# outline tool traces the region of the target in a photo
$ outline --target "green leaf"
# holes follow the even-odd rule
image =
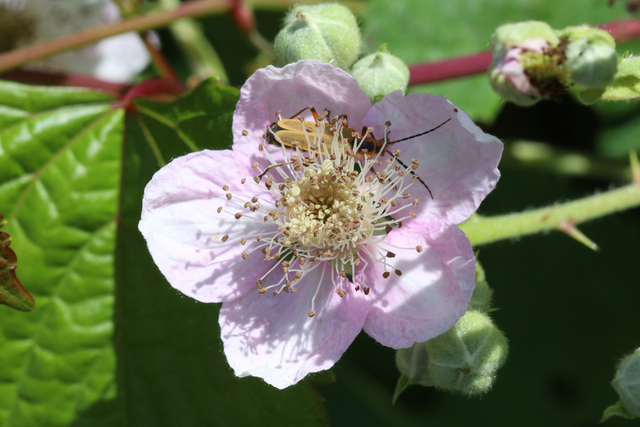
[[[410,385],[410,381],[409,377],[403,374],[400,374],[392,400],[392,403],[395,404],[401,393]]]
[[[607,421],[610,418],[616,416],[628,419],[632,419],[636,418],[636,417],[628,413],[623,404],[619,401],[612,405],[611,405],[604,410],[602,418],[600,421],[601,422]]]
[[[20,255],[21,279],[38,300],[38,309],[29,315],[0,308],[0,426],[64,426],[74,422],[76,426],[104,426],[118,416],[108,404],[115,396],[115,357],[112,345],[113,269],[123,121],[123,110],[113,109],[110,96],[86,90],[31,87],[0,81],[0,210],[8,219],[7,231],[13,236],[12,246]]]
[[[174,155],[200,150],[204,148],[222,149],[230,147],[232,143],[231,120],[239,96],[237,89],[222,85],[216,85],[212,78],[202,83],[192,91],[170,103],[141,99],[136,101],[136,105],[140,113],[146,117],[145,122],[151,121],[150,126],[159,129],[165,126],[170,129],[154,132],[150,139],[168,137],[172,142],[169,147],[181,140],[183,145],[181,150],[175,151]],[[167,161],[166,155],[163,160]]]
[[[371,52],[383,43],[387,43],[391,53],[412,64],[472,54],[489,49],[491,33],[501,24],[529,20],[547,21],[553,28],[560,29],[566,26],[587,23],[599,23],[620,18],[622,5],[609,8],[606,1],[585,3],[584,0],[567,0],[560,2],[553,0],[539,0],[534,2],[527,0],[455,0],[444,2],[417,0],[371,0],[362,16],[363,28]],[[424,92],[446,96],[477,120],[490,121],[495,118],[501,106],[501,101],[493,92],[485,75],[471,77],[411,88],[409,92]]]
[[[618,70],[611,85],[608,86],[602,96],[603,99],[609,101],[625,101],[640,98],[640,58],[636,57],[629,57],[621,60],[618,65]]]
[[[158,169],[158,159],[170,159],[188,152],[191,145],[201,148],[225,148],[231,143],[231,118],[238,96],[237,89],[216,85],[209,79],[193,91],[170,103],[136,101],[141,115],[129,119],[123,178],[123,192],[117,254],[117,340],[120,388],[126,397],[126,412],[130,426],[181,426],[246,425],[277,426],[318,426],[327,424],[326,414],[310,384],[303,382],[294,387],[280,391],[255,378],[236,378],[228,365],[223,352],[217,320],[219,305],[200,303],[182,295],[168,284],[151,259],[144,240],[137,229],[144,187]]]

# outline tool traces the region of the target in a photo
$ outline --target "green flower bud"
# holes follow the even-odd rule
[[[388,53],[384,44],[379,52],[371,54],[357,61],[353,66],[351,73],[357,80],[361,88],[370,98],[373,103],[380,101],[386,95],[397,90],[402,90],[404,95],[408,86],[409,78],[409,70],[406,64],[399,58]]]
[[[277,64],[281,66],[304,59],[316,59],[348,70],[357,59],[362,49],[362,41],[360,32],[354,14],[346,7],[335,2],[315,5],[299,5],[292,8],[286,16],[283,28],[276,37],[274,44],[274,48]]]
[[[398,350],[396,354],[396,363],[402,375],[396,394],[397,396],[407,384],[420,384],[469,395],[475,395],[487,392],[492,386],[496,378],[497,371],[505,362],[508,350],[507,340],[486,314],[469,310],[456,324],[453,328],[441,335],[424,343],[417,343],[411,348]]]
[[[605,87],[611,83],[617,70],[618,60],[615,41],[611,35],[605,31],[587,26],[567,27],[559,33],[570,41],[565,49],[566,60],[563,65],[570,71],[570,76],[574,83],[586,88]]]
[[[426,343],[415,343],[412,347],[404,349],[399,349],[396,353],[396,365],[402,376],[407,378],[408,382],[407,385],[412,384],[419,384],[425,386],[435,386],[431,378],[429,370],[429,358]]]
[[[581,91],[577,94],[578,100],[583,104],[588,105],[592,104],[601,99],[606,89],[605,87],[596,87],[594,88],[587,88]]]
[[[620,59],[618,66],[618,70],[612,83],[606,87],[602,98],[611,101],[626,101],[640,98],[640,57],[626,56]]]
[[[640,417],[640,348],[639,348],[631,354],[625,357],[620,363],[612,384],[617,393],[624,408],[628,414],[636,417]]]
[[[559,38],[567,38],[568,42],[571,42],[582,39],[587,39],[595,41],[599,38],[603,42],[613,47],[616,47],[615,39],[607,31],[587,25],[583,25],[579,26],[575,26],[567,27],[556,32]]]
[[[492,39],[493,46],[503,46],[507,48],[518,46],[532,39],[543,39],[552,47],[557,46],[560,40],[556,33],[547,23],[538,21],[526,21],[515,23],[502,25],[495,30]]]

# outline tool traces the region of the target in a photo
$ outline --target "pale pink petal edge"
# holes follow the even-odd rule
[[[388,237],[391,244],[414,247],[419,244],[424,248],[422,253],[395,250],[401,266],[404,257],[406,268],[401,268],[403,273],[401,277],[392,276],[386,280],[381,278],[382,270],[377,266],[366,272],[370,281],[377,281],[371,288],[372,306],[363,329],[377,341],[386,346],[398,349],[410,347],[416,342],[423,342],[435,337],[451,328],[466,310],[475,286],[475,258],[470,242],[466,236],[457,226],[415,220],[399,229],[395,229]]]

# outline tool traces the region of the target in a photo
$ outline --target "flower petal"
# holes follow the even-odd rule
[[[219,319],[225,354],[237,376],[242,377],[250,375],[263,378],[266,382],[280,389],[295,384],[310,373],[328,369],[337,361],[361,330],[369,307],[361,292],[347,291],[346,297],[339,297],[327,277],[330,273],[331,265],[325,264],[305,276],[297,286],[298,292],[290,294],[280,293],[275,297],[268,293],[261,295],[256,292],[249,293],[231,302],[224,302]],[[309,319],[308,315],[315,292],[315,316]]]
[[[233,119],[234,151],[240,151],[255,161],[263,162],[263,156],[256,156],[258,142],[264,142],[263,136],[268,126],[277,120],[276,112],[280,110],[282,118],[288,118],[307,106],[312,106],[320,113],[327,108],[334,115],[347,114],[351,127],[360,126],[363,118],[371,106],[369,98],[359,87],[355,78],[339,68],[314,60],[304,60],[279,68],[268,66],[255,72],[243,85]],[[269,146],[268,148],[279,160],[280,147]],[[312,120],[310,111],[303,115],[308,120]],[[251,136],[242,136],[243,130],[248,131]]]
[[[97,77],[104,80],[119,83],[124,83],[131,82],[137,74],[144,70],[151,60],[149,52],[137,33],[126,33],[120,35],[105,39],[93,46],[99,59],[90,73]]]
[[[404,248],[388,247],[397,257],[386,260],[392,265],[391,274],[386,280],[382,276],[384,269],[382,263],[371,263],[364,272],[365,286],[369,286],[372,306],[364,326],[365,331],[383,345],[398,349],[409,347],[416,342],[424,342],[450,329],[465,312],[475,286],[475,259],[471,245],[465,234],[457,226],[436,222],[415,220],[391,231],[381,248],[386,243]],[[402,276],[394,274],[392,269],[400,269]],[[417,246],[422,246],[422,252],[415,251]]]
[[[175,159],[156,173],[145,189],[142,214],[139,228],[147,241],[149,250],[154,260],[171,285],[185,294],[203,302],[220,302],[236,298],[246,292],[255,284],[255,280],[267,271],[271,263],[261,262],[262,256],[258,251],[252,252],[246,260],[242,260],[242,252],[249,253],[256,243],[254,237],[272,229],[261,220],[252,222],[248,217],[237,221],[233,215],[240,210],[244,201],[228,200],[226,194],[250,190],[252,194],[270,203],[271,193],[265,193],[250,179],[251,171],[247,158],[229,150],[219,151],[205,150]],[[244,246],[239,243],[240,237],[246,237],[249,242]],[[244,185],[239,182],[243,177],[250,177]],[[219,206],[225,207],[223,213],[216,212]],[[226,234],[230,238],[225,242],[221,241]],[[223,189],[224,184],[228,186],[228,190]]]
[[[381,101],[374,105],[364,119],[364,124],[374,128],[374,135],[379,138],[383,136],[386,121],[391,121],[389,140],[394,141],[429,130],[451,119],[440,128],[422,136],[390,146],[390,150],[400,149],[400,160],[409,165],[412,158],[418,159],[420,163],[416,173],[428,186],[433,194],[433,200],[424,186],[417,182],[411,187],[411,195],[420,199],[420,205],[415,209],[420,217],[442,218],[451,223],[457,224],[468,218],[478,207],[487,194],[495,187],[500,175],[497,166],[501,156],[503,145],[498,139],[485,133],[473,123],[467,115],[444,97],[425,94],[409,94],[404,98],[399,90],[388,95]]]

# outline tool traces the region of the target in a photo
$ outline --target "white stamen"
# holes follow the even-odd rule
[[[363,273],[360,284],[352,283],[357,268],[364,272],[374,263],[383,265],[385,279],[392,272],[398,275],[403,273],[389,262],[396,257],[388,248],[396,246],[383,243],[391,230],[414,216],[413,212],[400,218],[396,215],[419,204],[419,199],[409,200],[408,189],[415,182],[409,174],[411,167],[399,167],[395,157],[381,161],[387,141],[371,155],[358,151],[370,134],[370,128],[360,138],[346,139],[342,137],[342,123],[319,120],[311,133],[305,128],[301,133],[302,142],[285,145],[278,135],[270,129],[272,139],[280,143],[283,160],[277,161],[270,152],[271,145],[264,145],[263,154],[268,166],[255,174],[262,179],[241,187],[241,191],[229,190],[229,186],[224,186],[226,204],[219,212],[223,215],[229,215],[236,221],[249,221],[255,225],[255,231],[246,235],[231,231],[222,241],[226,245],[243,245],[243,259],[260,250],[269,264],[268,271],[256,279],[259,294],[272,290],[273,295],[294,294],[299,286],[314,285],[303,280],[317,268],[323,267],[311,303],[309,314],[315,314],[315,301],[321,286],[332,286],[340,298],[346,295],[345,289],[362,290],[367,295],[370,289]],[[331,280],[323,283],[327,264],[331,267]],[[256,192],[250,193],[254,185],[260,186],[260,205]],[[315,151],[310,152],[300,149],[304,144]],[[272,198],[263,196],[265,189],[273,194]],[[421,252],[416,246],[409,248],[397,248]],[[334,137],[329,141],[327,137],[332,131]],[[374,171],[374,167],[383,167],[381,170]]]

